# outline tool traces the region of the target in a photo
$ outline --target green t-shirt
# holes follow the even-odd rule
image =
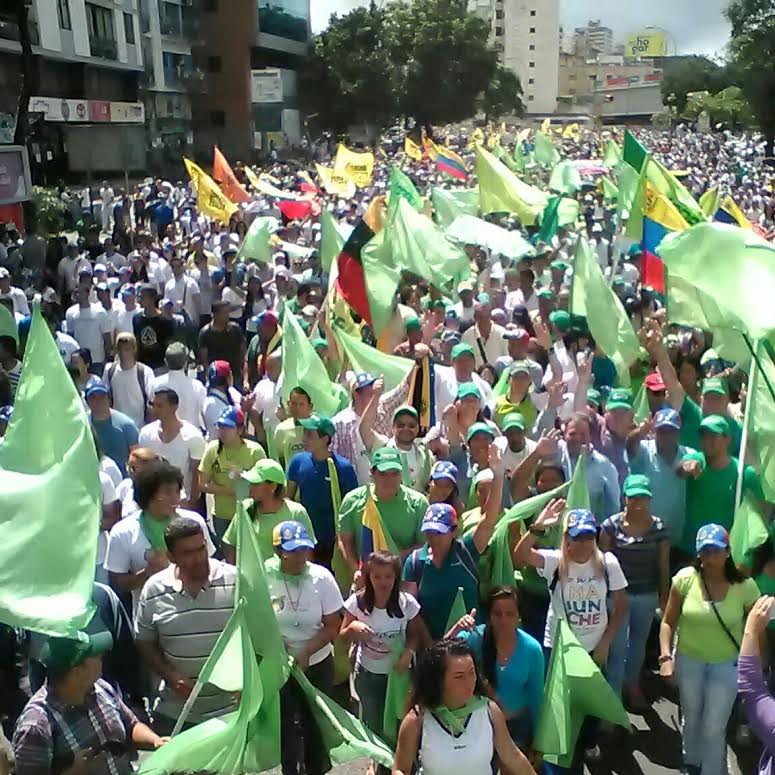
[[[682,422],[680,438],[680,443],[695,449],[700,449],[700,436],[699,429],[703,416],[700,406],[686,394],[680,411]],[[739,455],[740,446],[742,435],[742,425],[735,418],[725,417],[729,426],[730,434],[729,454],[735,456]]]
[[[730,457],[728,466],[721,470],[713,469],[707,466],[704,454],[698,451],[684,456],[683,460],[698,460],[703,470],[698,479],[687,478],[687,501],[686,520],[680,548],[691,555],[695,555],[695,542],[697,531],[704,525],[711,523],[720,524],[728,530],[732,528],[734,517],[738,462],[736,458]],[[743,476],[743,493],[751,491],[755,498],[764,499],[758,474],[749,466],[745,466]]]
[[[422,521],[429,504],[425,496],[402,485],[397,496],[387,501],[381,501],[375,497],[374,499],[386,530],[390,534],[399,550],[405,550],[423,543],[421,528]],[[342,500],[338,520],[338,533],[354,534],[357,548],[360,553],[362,515],[366,504],[369,485],[364,485],[348,493]]]
[[[231,485],[234,490],[238,482],[240,474],[252,468],[258,460],[265,458],[264,450],[257,442],[246,440],[237,448],[228,448],[224,446],[219,453],[219,442],[215,441],[208,443],[199,465],[199,471],[210,474],[215,484],[220,485]],[[213,515],[217,518],[231,520],[236,510],[236,495],[215,495]]]
[[[269,514],[257,512],[255,503],[249,499],[244,502],[253,523],[258,539],[258,543],[262,558],[266,560],[274,556],[273,535],[274,528],[280,523],[291,520],[299,522],[304,526],[315,541],[315,534],[311,521],[305,508],[299,503],[286,499],[278,512]],[[223,542],[230,545],[236,545],[236,523],[232,522],[229,526],[223,538]]]
[[[683,601],[678,626],[677,652],[706,663],[719,663],[734,659],[738,655],[738,650],[724,631],[710,603],[705,599],[703,585],[696,568],[688,567],[680,570],[673,578],[672,583],[681,595]],[[730,585],[724,600],[715,603],[716,609],[727,628],[739,645],[741,643],[746,612],[761,594],[754,579],[747,579],[742,582]]]
[[[287,471],[291,458],[297,453],[303,451],[303,428],[297,421],[292,418],[288,418],[277,425],[274,432],[270,449],[270,457],[282,463]]]

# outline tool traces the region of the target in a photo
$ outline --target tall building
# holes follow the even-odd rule
[[[298,145],[304,132],[297,100],[297,74],[309,51],[311,38],[310,15],[310,0],[203,0],[200,41],[193,51],[194,62],[204,70],[204,85],[193,98],[194,141],[197,154],[207,157],[216,143],[230,159],[250,159],[256,154],[287,144]]]
[[[590,57],[596,55],[605,55],[611,53],[613,48],[613,32],[611,28],[605,26],[598,20],[590,20],[585,27],[576,28],[574,32],[574,52],[577,56]]]
[[[104,173],[143,169],[145,165],[144,109],[138,98],[138,82],[143,66],[137,0],[116,0],[112,2],[80,0],[30,0],[28,30],[32,43],[31,82],[37,86],[29,101],[30,121],[29,156],[35,183],[52,183],[73,173],[90,179]],[[14,17],[0,14],[0,143],[11,143],[16,124],[21,76],[21,32]]]
[[[514,71],[520,79],[526,111],[530,114],[546,114],[556,111],[558,76],[558,64],[561,38],[559,0],[494,0],[494,40],[501,45],[501,59],[504,66]]]

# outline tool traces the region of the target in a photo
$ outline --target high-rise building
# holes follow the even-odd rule
[[[574,32],[574,52],[577,56],[588,57],[596,55],[605,55],[611,53],[613,48],[613,32],[611,28],[605,26],[598,20],[590,20],[585,27],[577,27]]]

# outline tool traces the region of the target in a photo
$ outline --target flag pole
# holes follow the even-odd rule
[[[759,363],[758,358],[755,358],[752,363],[748,384],[748,387],[739,454],[736,486],[735,495],[735,510],[737,509],[741,501],[744,471],[751,416],[751,410],[753,402],[753,395],[759,374]],[[758,350],[759,340],[757,340],[752,351]]]
[[[762,368],[757,349],[752,343],[748,335],[744,333],[742,336],[751,354],[754,361],[758,367],[764,380],[773,401],[775,402],[775,390],[769,380],[766,373]]]

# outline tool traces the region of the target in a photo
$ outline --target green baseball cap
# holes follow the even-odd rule
[[[722,415],[711,415],[704,418],[701,422],[699,428],[700,433],[705,432],[726,436],[730,436],[730,431],[728,422]]]
[[[415,315],[407,317],[404,323],[406,331],[421,330],[421,323],[420,319]]]
[[[606,404],[606,410],[625,409],[632,409],[632,394],[630,390],[622,388],[618,388],[610,391]]]
[[[456,398],[457,400],[462,399],[469,396],[473,396],[477,398],[481,401],[481,392],[475,383],[471,382],[459,383]]]
[[[453,360],[462,355],[467,354],[475,358],[475,354],[474,350],[472,346],[464,342],[460,342],[453,347],[451,353],[451,357]]]
[[[519,374],[523,374],[530,375],[530,368],[529,364],[527,360],[517,360],[512,363],[509,369],[509,377]]]
[[[515,428],[524,431],[526,429],[524,417],[519,412],[511,412],[505,416],[502,422],[501,429],[504,433],[507,431]]]
[[[723,379],[716,377],[708,378],[703,381],[701,391],[701,395],[712,394],[717,394],[727,396],[729,395],[727,386]]]
[[[601,403],[601,395],[600,391],[594,388],[590,388],[587,390],[586,397],[587,403],[590,403],[597,407],[599,407]]]
[[[286,479],[284,471],[282,467],[277,461],[270,459],[262,459],[256,463],[253,468],[243,473],[241,478],[252,484],[259,484],[267,482],[278,484],[282,486],[286,486]]]
[[[549,314],[549,322],[554,325],[558,330],[563,332],[568,330],[571,325],[571,318],[569,313],[564,310],[555,310]]]
[[[371,457],[371,468],[381,473],[396,471],[401,472],[403,468],[400,455],[397,450],[388,447],[384,447],[374,451]]]
[[[415,419],[419,421],[419,414],[417,410],[412,406],[408,405],[402,405],[397,408],[394,412],[392,418],[393,423],[399,415],[404,414],[408,414],[415,418]]]
[[[308,418],[300,420],[299,423],[303,428],[310,430],[319,432],[321,434],[326,435],[332,438],[335,434],[335,427],[330,417],[314,414]]]
[[[649,477],[639,474],[630,474],[625,479],[623,485],[623,491],[625,496],[630,497],[643,496],[652,497],[652,492]]]
[[[447,305],[446,304],[445,300],[440,298],[435,300],[431,304],[431,309],[445,309]]]
[[[548,288],[543,288],[537,292],[537,297],[542,298],[553,300],[555,296],[554,292]]]
[[[80,664],[87,658],[105,653],[111,650],[113,646],[113,639],[110,633],[105,630],[91,635],[81,632],[78,638],[54,637],[48,638],[44,644],[40,654],[40,661],[46,668],[59,672],[68,670]]]
[[[568,269],[569,265],[568,263],[559,259],[555,259],[550,264],[550,269],[555,269],[565,271]]]
[[[310,341],[314,349],[324,348],[328,348],[328,343],[326,339],[322,338],[314,338]]]
[[[467,441],[470,441],[475,434],[480,433],[485,433],[489,435],[494,439],[495,437],[495,433],[493,429],[489,424],[482,422],[478,422],[471,425],[467,434]]]

